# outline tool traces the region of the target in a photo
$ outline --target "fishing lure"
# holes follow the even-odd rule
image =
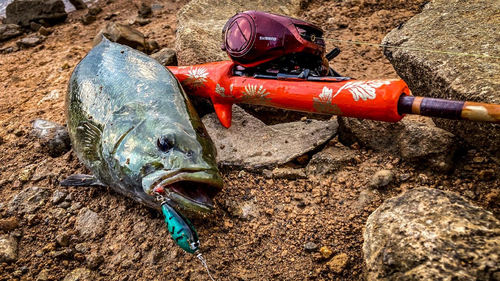
[[[196,231],[190,221],[179,212],[177,211],[167,203],[163,203],[162,206],[162,212],[165,217],[165,222],[170,233],[173,239],[181,248],[187,252],[192,254],[196,253],[199,249],[200,244],[198,235]]]

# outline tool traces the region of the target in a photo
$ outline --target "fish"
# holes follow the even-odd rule
[[[214,196],[221,191],[223,184],[216,162],[216,149],[197,113],[175,76],[167,69],[148,56],[127,46],[112,42],[103,37],[102,42],[90,50],[74,69],[69,81],[65,103],[66,122],[73,149],[79,160],[91,171],[92,175],[74,174],[62,181],[62,185],[71,186],[96,185],[109,186],[115,191],[149,207],[162,211],[162,206],[165,202],[187,214],[206,214],[214,209]]]

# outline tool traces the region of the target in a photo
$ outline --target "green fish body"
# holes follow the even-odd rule
[[[73,148],[80,161],[93,173],[94,178],[101,184],[109,186],[116,191],[150,207],[161,210],[161,202],[156,201],[158,192],[171,205],[190,212],[210,212],[213,208],[212,197],[222,189],[222,181],[215,161],[216,150],[201,121],[182,88],[172,73],[154,60],[142,53],[123,45],[111,42],[103,38],[102,42],[90,51],[87,55],[75,68],[70,79],[66,99],[66,111],[67,125]]]

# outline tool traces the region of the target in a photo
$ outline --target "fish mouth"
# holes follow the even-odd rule
[[[192,212],[206,213],[211,212],[214,208],[213,197],[222,189],[223,183],[221,178],[217,170],[191,170],[165,171],[157,171],[143,178],[143,187],[146,193],[153,195],[161,195],[166,202],[171,205],[176,206],[185,211]]]

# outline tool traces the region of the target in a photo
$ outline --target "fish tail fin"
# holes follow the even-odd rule
[[[97,178],[91,175],[81,174],[74,174],[67,177],[67,178],[60,182],[60,185],[65,186],[106,186],[100,182]]]

